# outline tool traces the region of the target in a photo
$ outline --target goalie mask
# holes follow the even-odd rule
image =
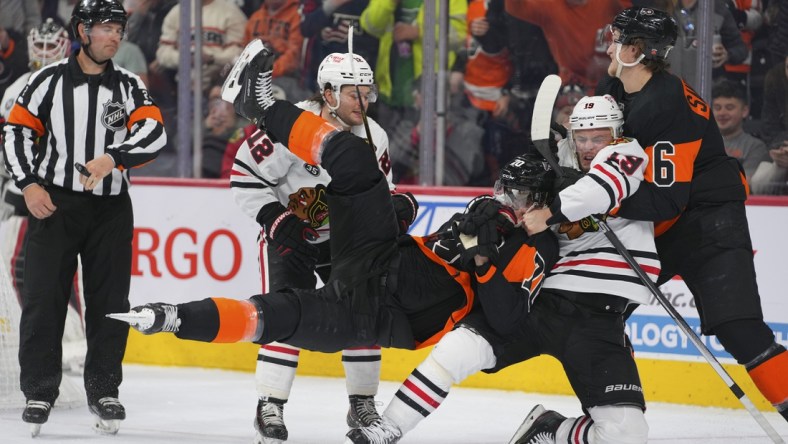
[[[336,105],[328,108],[333,112],[340,106],[340,93],[343,85],[352,85],[367,86],[371,89],[366,96],[368,103],[374,103],[377,99],[377,91],[374,84],[374,77],[373,72],[370,66],[364,58],[356,54],[353,55],[353,64],[351,65],[350,53],[332,53],[325,57],[318,68],[317,79],[317,83],[322,93],[327,87],[333,90],[336,101]]]
[[[34,71],[62,59],[67,56],[70,48],[70,40],[67,32],[64,28],[57,24],[49,17],[44,23],[30,30],[27,40],[28,44],[29,62],[29,67]]]
[[[499,177],[494,186],[494,195],[496,199],[515,210],[536,207],[543,207],[549,205],[553,199],[553,188],[556,175],[546,160],[539,155],[518,155],[504,166],[501,170]]]

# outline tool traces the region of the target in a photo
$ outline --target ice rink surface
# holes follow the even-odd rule
[[[36,439],[30,437],[28,425],[21,421],[21,410],[0,411],[0,444],[34,443],[110,443],[114,444],[253,443],[252,420],[256,403],[253,374],[217,370],[126,365],[120,398],[128,412],[117,436],[101,436],[92,431],[92,419],[86,407],[54,410]],[[573,397],[490,390],[454,388],[442,406],[403,439],[400,443],[464,444],[506,443],[529,410],[538,402],[567,416],[580,415],[580,405]],[[752,417],[743,409],[702,408],[650,402],[646,416],[650,429],[650,443],[771,443]],[[346,429],[347,398],[343,379],[297,376],[284,416],[290,433],[288,444],[321,443],[342,443]],[[400,384],[393,382],[382,382],[377,398],[381,412]],[[766,418],[788,443],[788,424],[777,413],[765,413]]]

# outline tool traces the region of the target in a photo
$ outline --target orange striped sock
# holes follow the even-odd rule
[[[322,118],[310,112],[302,112],[293,125],[290,131],[287,145],[291,152],[306,162],[315,165],[320,164],[322,151],[326,143],[332,135],[341,131]]]
[[[262,319],[259,315],[257,306],[248,300],[239,300],[224,298],[211,298],[216,305],[219,316],[219,328],[216,337],[210,342],[219,343],[252,342],[260,337],[262,333]]]

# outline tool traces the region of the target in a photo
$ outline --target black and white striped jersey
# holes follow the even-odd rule
[[[98,195],[117,195],[127,191],[129,184],[128,169],[153,161],[167,141],[160,110],[153,102],[139,77],[132,73],[109,62],[106,71],[100,75],[85,75],[76,60],[76,54],[58,63],[45,67],[33,74],[12,108],[4,129],[4,151],[7,169],[20,190],[34,183],[49,184],[76,191],[84,191],[74,166],[75,162],[84,163],[107,153],[114,159],[116,167],[91,193]]]

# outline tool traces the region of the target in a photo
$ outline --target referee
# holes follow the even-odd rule
[[[7,169],[23,194],[30,213],[20,338],[21,388],[27,400],[22,419],[30,424],[34,437],[45,422],[56,399],[61,378],[61,341],[72,279],[77,269],[78,256],[82,260],[86,309],[85,317],[87,345],[84,379],[89,409],[96,417],[95,426],[99,432],[115,434],[126,412],[118,400],[118,388],[122,380],[122,363],[128,335],[128,326],[103,318],[106,313],[128,311],[133,229],[133,212],[128,190],[130,184],[128,169],[153,161],[167,141],[161,115],[138,76],[111,63],[125,32],[126,14],[119,0],[79,0],[73,11],[70,25],[82,48],[63,61],[46,67],[33,74],[12,109],[5,127],[4,151]]]

